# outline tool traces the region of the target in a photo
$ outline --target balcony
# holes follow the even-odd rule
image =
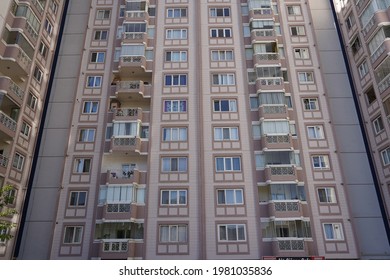
[[[148,151],[148,141],[141,141],[140,137],[135,137],[131,136],[133,137],[112,137],[111,142],[110,151],[111,153],[120,152],[121,154],[126,153],[131,153],[146,154]]]
[[[297,168],[293,165],[267,165],[265,169],[265,180],[270,183],[270,182],[287,181],[294,181],[294,182],[298,181],[298,172]]]
[[[303,216],[303,213],[301,204],[299,200],[287,200],[285,201],[271,201],[273,202],[268,204],[268,210],[269,216],[271,216],[277,218],[289,218],[294,217],[298,218]]]
[[[280,64],[280,55],[277,53],[261,53],[257,54],[254,54],[254,63],[256,68],[256,65],[273,64],[271,65]]]
[[[381,62],[384,58],[388,56],[388,53],[390,53],[390,40],[388,39],[386,39],[371,56],[370,58],[374,68],[375,68],[379,65],[376,65]]]
[[[36,9],[40,15],[42,15],[44,11],[44,7],[41,2],[43,1],[35,0],[33,0],[31,1],[33,5]]]
[[[16,121],[15,121],[4,113],[5,112],[0,111],[0,138],[6,139],[10,140],[14,138],[15,136],[16,129],[17,125]]]
[[[134,121],[149,122],[150,112],[146,112],[144,111],[140,108],[121,108],[117,109],[113,109],[113,121]]]
[[[304,238],[275,238],[277,239],[272,242],[273,254],[275,255],[283,257],[304,257],[310,255],[309,251],[310,251]]]
[[[133,21],[137,22],[142,21],[146,21],[146,23],[149,19],[149,14],[145,11],[126,11],[125,16],[125,17],[124,21],[127,22],[133,22]]]
[[[130,99],[135,100],[133,99],[151,98],[152,86],[148,84],[146,84],[142,81],[119,81],[121,82],[117,82],[115,96],[119,101],[127,101]]]
[[[32,61],[22,49],[18,45],[14,44],[15,45],[6,45],[4,50],[4,54],[0,61],[0,72],[7,76],[8,76],[15,80],[22,77],[27,77],[30,73]]]
[[[107,240],[103,240],[95,241],[94,246],[98,246],[97,251],[98,256],[102,259],[109,260],[109,259],[116,260],[121,259],[126,260],[130,258],[136,258],[138,259],[142,257],[143,247],[143,240],[119,239],[109,239]]]
[[[119,75],[124,78],[136,75],[140,75],[146,72],[147,64],[145,56],[121,56],[120,59],[118,67]]]
[[[4,174],[3,175],[7,172],[6,171],[8,165],[9,159],[5,156],[1,154],[0,155],[0,174]]]
[[[285,135],[263,135],[261,138],[261,145],[263,149],[292,149],[293,145],[292,136],[289,134]]]
[[[385,23],[388,22],[389,18],[386,10],[381,10],[383,11],[376,11],[373,15],[369,22],[366,24],[362,30],[362,33],[365,39],[368,40],[370,36],[371,36],[381,23]]]
[[[122,43],[125,44],[129,44],[142,43],[146,45],[147,43],[147,34],[142,32],[124,32],[122,35]]]
[[[4,92],[7,97],[11,100],[18,106],[20,107],[22,105],[23,99],[25,95],[24,91],[15,83],[8,77],[2,76],[0,76],[0,92]]]
[[[249,11],[249,17],[252,19],[265,19],[272,20],[273,18],[273,12],[271,8],[256,8],[258,9],[253,9]]]
[[[383,93],[390,87],[390,74],[388,74],[378,85],[379,92],[382,94]]]
[[[282,77],[277,77],[273,78],[269,77],[271,78],[257,78],[256,81],[256,88],[257,92],[261,91],[274,90],[283,90],[284,88],[284,81]]]
[[[124,171],[121,169],[112,169],[107,171],[105,180],[107,185],[108,184],[120,184],[124,185],[133,184],[146,184],[147,175],[147,171],[140,171],[136,169],[134,170],[128,171]]]
[[[275,41],[277,38],[275,31],[272,29],[255,29],[251,31],[251,38],[252,42],[265,41]]]
[[[261,105],[259,108],[259,118],[262,119],[287,119],[288,117],[288,113],[287,106],[285,105],[271,105],[265,104],[267,105]]]

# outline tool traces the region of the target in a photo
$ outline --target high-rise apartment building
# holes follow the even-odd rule
[[[390,111],[390,29],[390,0],[374,0],[370,1],[356,0],[354,1],[334,1],[334,7],[338,20],[338,24],[350,66],[352,78],[354,82],[355,95],[358,103],[364,125],[364,131],[369,144],[368,151],[373,162],[374,172],[377,179],[378,192],[383,203],[383,212],[388,224],[390,220],[390,144],[389,131]]]
[[[331,259],[390,258],[388,226],[383,217],[383,201],[378,199],[376,177],[372,174],[348,73],[329,1],[309,0],[123,0],[69,0],[62,39],[52,87],[33,180],[28,186],[29,202],[15,250],[17,259],[260,259],[267,256],[290,257],[322,256]]]
[[[63,0],[48,1],[44,0],[1,0],[0,5],[0,150],[0,187],[7,185],[13,186],[8,195],[13,198],[7,208],[14,208],[18,214],[0,218],[0,258],[12,258],[15,242],[15,237],[7,241],[7,235],[15,236],[21,223],[21,214],[24,203],[35,147],[36,140],[39,134],[39,128],[56,48],[62,12],[64,4]],[[18,225],[11,228],[3,225],[2,221]]]

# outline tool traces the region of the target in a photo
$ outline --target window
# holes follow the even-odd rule
[[[372,104],[375,100],[376,102],[376,95],[374,90],[372,87],[369,89],[364,93],[367,101],[369,103],[367,104]],[[386,105],[385,107],[385,112],[386,110]]]
[[[216,170],[217,172],[232,171],[241,171],[241,158],[239,157],[217,157],[215,158],[216,166]]]
[[[33,110],[35,110],[37,105],[37,97],[30,92],[29,93],[27,100],[27,105]]]
[[[210,37],[215,38],[228,38],[232,37],[232,33],[231,28],[212,28],[214,29],[210,29]]]
[[[235,85],[235,75],[233,74],[214,74],[213,73],[212,78],[213,85]]]
[[[24,162],[25,158],[24,156],[18,153],[15,153],[15,155],[13,161],[12,167],[20,171],[21,170],[23,169]]]
[[[65,229],[65,231],[63,243],[66,244],[77,244],[81,243],[81,240],[83,231],[83,227],[81,226],[66,226]]]
[[[239,205],[243,204],[243,190],[241,189],[218,189],[217,192],[217,204],[222,205],[234,205],[238,204]]]
[[[355,19],[352,13],[353,12],[351,12],[346,19],[345,22],[348,30],[352,30],[351,29],[355,24]]]
[[[187,51],[167,51],[165,54],[165,61],[168,62],[186,62],[187,60]]]
[[[187,29],[167,29],[166,32],[166,39],[187,39]]]
[[[186,205],[187,203],[187,190],[162,190],[161,193],[161,205]]]
[[[96,40],[103,40],[101,41],[107,40],[108,35],[108,31],[106,30],[95,30],[93,39]]]
[[[209,13],[211,18],[212,17],[229,17],[230,15],[230,8],[210,8]]]
[[[187,157],[163,157],[162,160],[162,171],[165,172],[187,172]]]
[[[297,15],[301,15],[301,7],[298,5],[295,5],[291,6],[287,6],[287,11],[288,15],[292,15],[296,16]]]
[[[56,14],[58,10],[58,5],[55,1],[51,1],[49,5],[50,5],[50,8],[54,14]]]
[[[165,86],[186,86],[187,84],[187,74],[174,74],[170,75],[165,75]]]
[[[314,76],[313,72],[298,72],[299,83],[314,83]]]
[[[323,127],[319,125],[315,125],[317,126],[308,126],[307,128],[308,134],[308,138],[311,139],[324,139]]]
[[[27,137],[30,135],[31,130],[31,126],[25,122],[23,120],[21,128],[21,134]]]
[[[87,79],[87,87],[90,88],[100,88],[101,86],[102,80],[102,76],[88,76]]]
[[[160,242],[187,242],[187,233],[188,229],[187,225],[160,225],[159,230],[159,238]]]
[[[39,83],[41,83],[42,82],[43,74],[42,70],[37,66],[36,65],[34,71],[33,75],[34,79]]]
[[[69,206],[74,207],[82,207],[86,205],[86,201],[87,193],[86,191],[72,191],[71,193],[70,191]]]
[[[386,148],[385,150],[381,151],[382,161],[383,159],[383,164],[386,165],[390,164],[390,147]]]
[[[214,112],[237,112],[237,100],[233,99],[229,99],[225,100],[214,100]]]
[[[187,9],[185,8],[168,8],[167,11],[167,18],[178,18],[187,17]]]
[[[186,100],[165,100],[164,103],[164,112],[167,113],[180,113],[185,112],[187,111]]]
[[[145,33],[147,31],[147,27],[146,23],[124,23],[123,26],[123,32],[127,32],[134,33],[132,32],[139,33]]]
[[[364,61],[358,66],[358,70],[360,78],[363,78],[368,72],[368,65],[366,61]]]
[[[323,226],[324,231],[326,240],[342,240],[344,239],[342,229],[342,225],[339,223],[324,223]]]
[[[84,128],[79,130],[79,134],[78,141],[81,142],[94,142],[95,132],[97,130],[90,128]]]
[[[101,20],[105,19],[109,19],[110,17],[110,10],[97,10],[97,14],[96,18]]]
[[[187,128],[185,127],[174,127],[170,128],[163,128],[163,133],[162,137],[163,141],[187,141]]]
[[[212,50],[211,53],[211,60],[214,61],[233,61],[233,51],[231,50]]]
[[[290,29],[290,34],[293,36],[304,36],[306,34],[305,31],[305,30],[304,26],[291,26]]]
[[[307,48],[295,48],[294,51],[294,55],[295,59],[309,59],[310,57],[309,53],[309,49]]]
[[[316,169],[328,169],[330,168],[329,163],[329,159],[327,155],[315,155],[317,156],[312,156],[312,160],[313,168]]]
[[[91,159],[85,158],[76,158],[74,162],[74,173],[89,173],[91,168]]]
[[[335,189],[332,187],[326,187],[324,188],[318,188],[317,191],[320,203],[334,203],[338,202],[336,200]]]
[[[380,116],[375,119],[374,119],[373,123],[375,134],[379,134],[380,132],[384,130],[384,126],[383,124],[382,117]]]
[[[93,52],[91,53],[90,62],[93,63],[104,63],[105,57],[105,53],[103,52]]]
[[[48,19],[45,19],[44,26],[44,28],[49,35],[51,35],[53,30],[53,26]]]
[[[42,56],[42,57],[46,58],[47,53],[48,49],[47,45],[41,41],[39,45],[38,51]]]
[[[218,225],[218,229],[219,241],[245,241],[246,239],[246,229],[244,224],[228,224],[224,225]]]
[[[238,131],[238,127],[215,127],[214,130],[214,140],[217,141],[238,141],[239,139]]]
[[[304,98],[303,100],[304,106],[304,110],[308,110],[312,111],[320,109],[319,108],[318,103],[318,99],[316,98]]]
[[[357,37],[352,41],[351,45],[352,53],[355,54],[361,49],[361,45],[359,37]]]
[[[83,107],[83,114],[96,114],[98,112],[98,108],[99,102],[97,101],[85,101]]]

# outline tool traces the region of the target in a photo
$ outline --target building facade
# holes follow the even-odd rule
[[[12,189],[8,195],[14,199],[7,208],[14,208],[19,214],[0,218],[3,220],[17,225],[12,228],[0,228],[0,234],[16,236],[18,232],[21,219],[32,162],[39,130],[42,113],[56,48],[64,1],[60,0],[53,1],[39,0],[24,1],[4,0],[0,2],[0,97],[0,186],[11,185]],[[0,237],[0,258],[12,258],[16,237],[9,240]]]
[[[330,1],[306,0],[168,0],[160,1],[90,0],[69,2],[53,85],[34,178],[28,188],[31,194],[16,255],[17,259],[260,259],[267,256],[293,257],[322,256],[329,259],[390,258],[390,248],[370,166],[337,31],[335,27]]]

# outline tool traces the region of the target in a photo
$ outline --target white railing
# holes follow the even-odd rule
[[[279,250],[290,250],[288,251],[296,250],[294,251],[300,250],[300,251],[304,250],[304,240],[278,240]]]
[[[127,252],[128,250],[128,240],[124,240],[126,241],[120,241],[104,242],[103,245],[103,251],[106,252]]]
[[[299,202],[295,201],[274,201],[274,207],[275,211],[284,212],[296,211],[295,212],[299,211]]]
[[[146,14],[145,12],[141,11],[126,11],[126,17],[129,18],[145,18]]]
[[[265,135],[266,143],[273,144],[283,144],[290,143],[290,136],[288,135]]]
[[[256,37],[271,37],[275,36],[275,33],[273,29],[266,29],[262,30],[255,30],[253,31]]]
[[[15,132],[16,130],[17,123],[12,119],[4,113],[1,110],[0,112],[0,123],[7,127],[9,129]]]
[[[254,15],[271,15],[272,13],[272,9],[270,8],[260,8],[258,9],[254,9],[253,12]]]
[[[128,202],[127,204],[123,203],[116,203],[114,204],[107,204],[106,212],[107,211],[109,213],[129,213],[130,211],[130,205]]]
[[[140,40],[144,39],[145,33],[137,32],[124,32],[122,35],[122,39],[131,40]]]
[[[124,138],[120,137],[122,138],[114,138],[113,141],[114,146],[120,146],[135,147],[137,144],[137,138],[135,137],[128,137]]]
[[[142,81],[122,81],[118,83],[117,84],[116,89],[117,91],[124,90],[139,90],[140,88],[143,83]]]
[[[24,92],[18,85],[11,80],[10,81],[9,90],[11,91],[21,99],[23,99],[25,93]]]
[[[295,170],[294,166],[270,166],[271,175],[280,175],[284,176],[295,175]]]
[[[125,56],[121,57],[122,62],[127,63],[142,63],[142,58],[144,57],[140,56]]]
[[[263,53],[259,54],[255,54],[255,59],[258,60],[264,61],[271,60],[279,60],[279,56],[280,57],[278,53]]]
[[[5,167],[7,167],[8,163],[8,158],[3,155],[0,154],[0,166]]]
[[[279,78],[281,77],[277,78],[260,78],[260,84],[263,86],[279,86],[283,84],[283,78]]]
[[[35,41],[38,39],[38,33],[36,32],[28,21],[26,21],[25,29],[27,30],[27,31]]]
[[[139,108],[123,108],[125,109],[119,108],[121,109],[115,109],[115,116],[127,116],[131,117],[135,116],[135,117],[139,115]]]

